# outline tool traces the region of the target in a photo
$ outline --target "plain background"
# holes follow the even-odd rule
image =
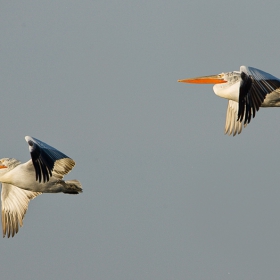
[[[280,77],[279,1],[229,1],[156,1],[121,0],[117,1],[1,1],[0,22],[1,145],[0,150],[1,157],[13,157],[26,162],[30,157],[24,135],[31,135],[55,147],[74,159],[77,165],[65,179],[80,179],[85,193],[76,196],[44,194],[31,201],[22,227],[16,237],[1,239],[0,268],[1,279],[135,279],[152,280],[189,279],[255,279],[280,279],[280,229],[279,142],[280,136],[279,109],[261,109],[255,118],[239,136],[231,137],[223,135],[227,101],[215,96],[210,85],[190,85],[177,83],[177,79],[237,70],[242,65],[253,66]]]

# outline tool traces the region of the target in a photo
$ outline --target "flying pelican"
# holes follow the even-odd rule
[[[33,137],[26,136],[25,139],[29,145],[29,150],[32,158],[24,164],[13,158],[4,158],[0,160],[0,181],[2,185],[1,199],[2,205],[2,222],[3,238],[7,233],[7,237],[13,236],[19,231],[19,225],[22,226],[24,216],[27,210],[29,201],[42,193],[57,193],[61,192],[71,194],[77,194],[82,192],[82,187],[79,181],[75,180],[66,181],[62,180],[64,175],[65,175],[74,167],[75,163],[71,158],[45,143]]]
[[[241,66],[239,71],[228,72],[214,75],[178,80],[180,82],[202,84],[214,84],[213,89],[215,94],[221,97],[229,100],[226,115],[225,134],[236,136],[236,133],[240,134],[242,130],[242,123],[244,127],[250,123],[252,116],[254,119],[256,112],[261,107],[280,107],[280,79],[277,78],[268,73],[252,67]]]

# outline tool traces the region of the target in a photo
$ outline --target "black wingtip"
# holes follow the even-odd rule
[[[246,74],[245,72],[241,72],[241,78],[242,80],[240,84],[239,93],[239,103],[238,116],[237,120],[241,123],[244,119],[244,124],[246,124],[250,122],[251,118],[251,113],[252,115],[250,103],[248,97],[248,95],[251,89],[252,85],[252,80],[251,76]]]

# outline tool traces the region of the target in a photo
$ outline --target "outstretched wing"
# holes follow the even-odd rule
[[[280,87],[280,79],[277,78],[270,74],[255,68],[251,67],[241,66],[240,68],[241,76],[241,80],[239,92],[239,98],[238,121],[243,122],[244,120],[244,124],[250,123],[251,117],[255,117],[256,111],[258,111],[266,96],[276,90]]]
[[[242,130],[242,126],[246,127],[246,125],[239,121],[237,121],[238,104],[239,103],[229,99],[228,104],[226,116],[225,130],[225,134],[231,135],[231,133],[234,137],[237,133],[240,134]]]
[[[36,175],[36,180],[45,182],[49,181],[49,177],[50,179],[54,172],[57,178],[62,178],[66,174],[74,167],[75,163],[73,160],[61,152],[45,143],[33,137],[27,136],[26,135],[25,139],[29,145],[29,149],[31,156]]]
[[[34,192],[22,189],[10,184],[2,183],[1,199],[2,205],[2,222],[3,238],[7,233],[7,237],[13,236],[17,233],[19,229],[23,224],[23,219],[26,212],[28,208],[28,204],[30,200],[41,194],[41,192]]]

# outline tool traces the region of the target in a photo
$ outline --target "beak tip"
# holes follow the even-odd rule
[[[177,82],[184,83],[189,83],[189,80],[187,79],[178,79]]]

